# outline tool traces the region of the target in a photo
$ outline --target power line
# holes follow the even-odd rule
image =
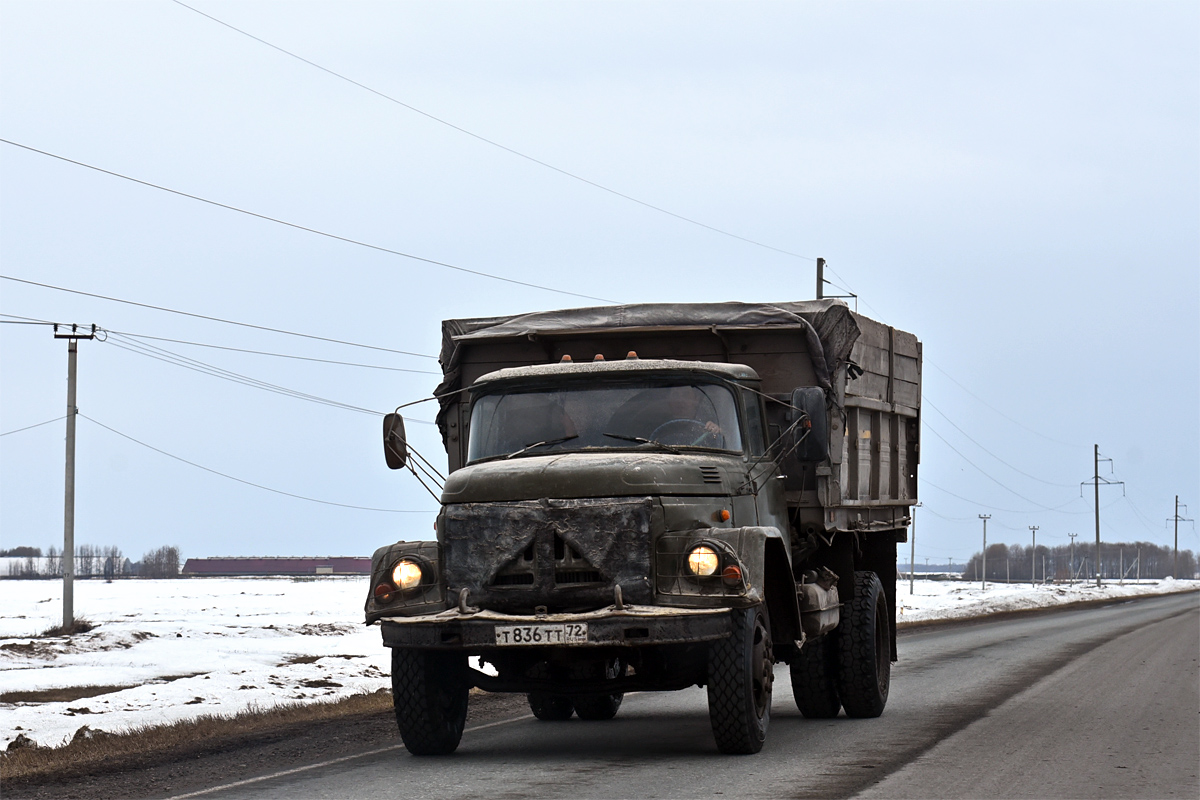
[[[302,356],[226,346],[122,331],[105,330],[105,332],[134,338],[168,342],[215,349],[252,354],[362,368],[419,374],[440,375],[440,372],[400,368]],[[0,317],[11,317],[15,320],[26,320],[22,322],[10,322],[6,320],[0,320],[0,324],[55,325],[51,322],[13,315],[0,313]],[[436,358],[421,354],[405,353],[427,358]],[[405,351],[388,351],[402,353]]]
[[[204,343],[119,331],[108,331],[111,333],[133,338],[167,342],[228,351],[323,363],[353,367],[430,375],[439,375],[442,373],[431,371],[399,368],[377,365],[365,364],[270,352]]]
[[[1063,484],[1047,481],[1024,471],[1010,464],[995,454],[972,437],[922,394],[922,401],[925,405],[930,407],[973,443],[1002,464],[1022,475],[1044,484],[1061,488],[1075,488],[1074,484]]]
[[[1,142],[52,158],[145,186],[284,226],[346,243],[448,269],[525,287],[607,303],[616,303],[617,301],[564,290],[475,270],[377,245],[294,223],[149,182],[2,138]]]
[[[0,437],[9,435],[36,428],[56,422],[60,421],[66,418],[66,414],[53,419],[32,425],[6,432],[0,433]]]
[[[73,294],[159,311],[226,324],[314,340],[379,351],[425,358],[436,359],[435,356],[336,339],[232,320],[129,300],[4,275],[0,275],[0,279],[7,280]]]
[[[1082,449],[1085,445],[1074,444],[1051,438],[1027,426],[991,405],[985,400],[977,395],[956,379],[947,371],[928,359],[923,360],[934,367],[968,394],[998,415],[1027,431],[1048,441],[1068,447]]]
[[[115,338],[110,338],[107,343],[121,349],[215,377],[267,391],[317,403],[376,416],[383,416],[381,412],[302,392],[223,369],[155,346],[129,341],[121,341]]]
[[[1020,509],[1012,509],[993,506],[962,496],[933,483],[926,478],[921,478],[921,484],[935,489],[958,499],[986,509],[1008,513],[1023,514],[1038,513],[1038,510]],[[1075,502],[1077,498],[1060,507],[1054,508],[1042,507],[1041,510],[1052,511],[1059,513],[1071,515],[1078,515],[1090,513],[1090,510],[1078,511],[1079,512],[1061,511],[1065,506]]]
[[[642,200],[566,170],[488,138],[427,112],[308,59],[177,0],[172,0],[177,4],[227,28],[288,56],[444,126],[515,156],[597,189],[676,219],[734,239],[792,257],[815,262],[814,258],[776,247],[705,223]]]
[[[108,343],[120,349],[224,380],[313,403],[376,416],[383,416],[383,412],[373,410],[292,389],[257,379],[178,354],[164,348],[135,341],[124,339],[124,335],[109,331],[113,338],[108,339]],[[435,423],[413,418],[414,423],[430,425]]]
[[[989,474],[969,459],[952,445],[925,420],[923,426],[940,439],[966,462],[990,480],[1002,488],[1021,499],[1044,510],[1051,511],[1057,511],[1069,503],[1057,508],[1046,506],[1022,495],[1004,484],[1000,481]]]
[[[317,499],[276,489],[248,481],[207,467],[183,458],[148,444],[78,412],[79,416],[121,437],[160,454],[202,470],[249,486],[277,494],[316,503],[351,509],[389,513],[432,513],[422,510],[401,510],[359,506]]]

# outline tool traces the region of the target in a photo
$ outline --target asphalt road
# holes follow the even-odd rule
[[[439,758],[414,758],[398,747],[243,782],[189,796],[255,798],[476,798],[841,797],[1200,798],[1200,597],[1194,593],[1093,608],[907,633],[901,639],[901,661],[894,666],[892,692],[885,715],[876,720],[806,720],[795,710],[785,665],[779,668],[768,742],[757,756],[720,756],[712,742],[703,690],[629,696],[615,721],[544,723],[525,716],[469,729],[456,755]]]

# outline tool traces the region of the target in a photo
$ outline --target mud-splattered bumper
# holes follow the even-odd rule
[[[580,647],[643,646],[691,643],[715,640],[728,636],[732,629],[730,608],[690,609],[637,605],[628,605],[620,610],[613,608],[574,614],[516,615],[484,610],[462,613],[455,609],[428,616],[384,618],[380,621],[384,644],[389,647],[402,647],[472,651],[506,646],[537,647],[541,646]],[[543,641],[505,641],[505,631],[514,627],[525,629],[556,630],[561,626],[573,631],[586,625],[586,637],[575,636],[569,641],[548,637]]]

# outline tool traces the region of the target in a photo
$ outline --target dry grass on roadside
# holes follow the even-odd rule
[[[202,750],[219,746],[224,742],[265,734],[294,725],[326,721],[334,718],[390,712],[392,708],[391,693],[385,689],[373,693],[356,695],[337,701],[321,703],[280,705],[267,709],[251,709],[232,716],[206,716],[162,726],[139,727],[118,735],[92,731],[90,736],[77,735],[71,742],[59,747],[26,747],[0,753],[0,777],[5,781],[35,781],[47,776],[62,778],[89,774],[102,763],[107,771],[125,764],[133,766],[150,758],[161,758],[174,752]]]
[[[72,702],[76,700],[99,696],[129,689],[131,685],[91,685],[28,691],[16,691],[4,693],[0,693],[0,703],[31,703]]]
[[[98,626],[84,617],[77,617],[68,625],[59,625],[48,628],[41,633],[38,638],[50,638],[75,635],[90,632]]]

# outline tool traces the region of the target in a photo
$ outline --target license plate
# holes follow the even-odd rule
[[[567,623],[565,624],[546,624],[503,626],[495,626],[495,644],[499,646],[512,645],[548,645],[586,643],[588,627],[587,623]]]

